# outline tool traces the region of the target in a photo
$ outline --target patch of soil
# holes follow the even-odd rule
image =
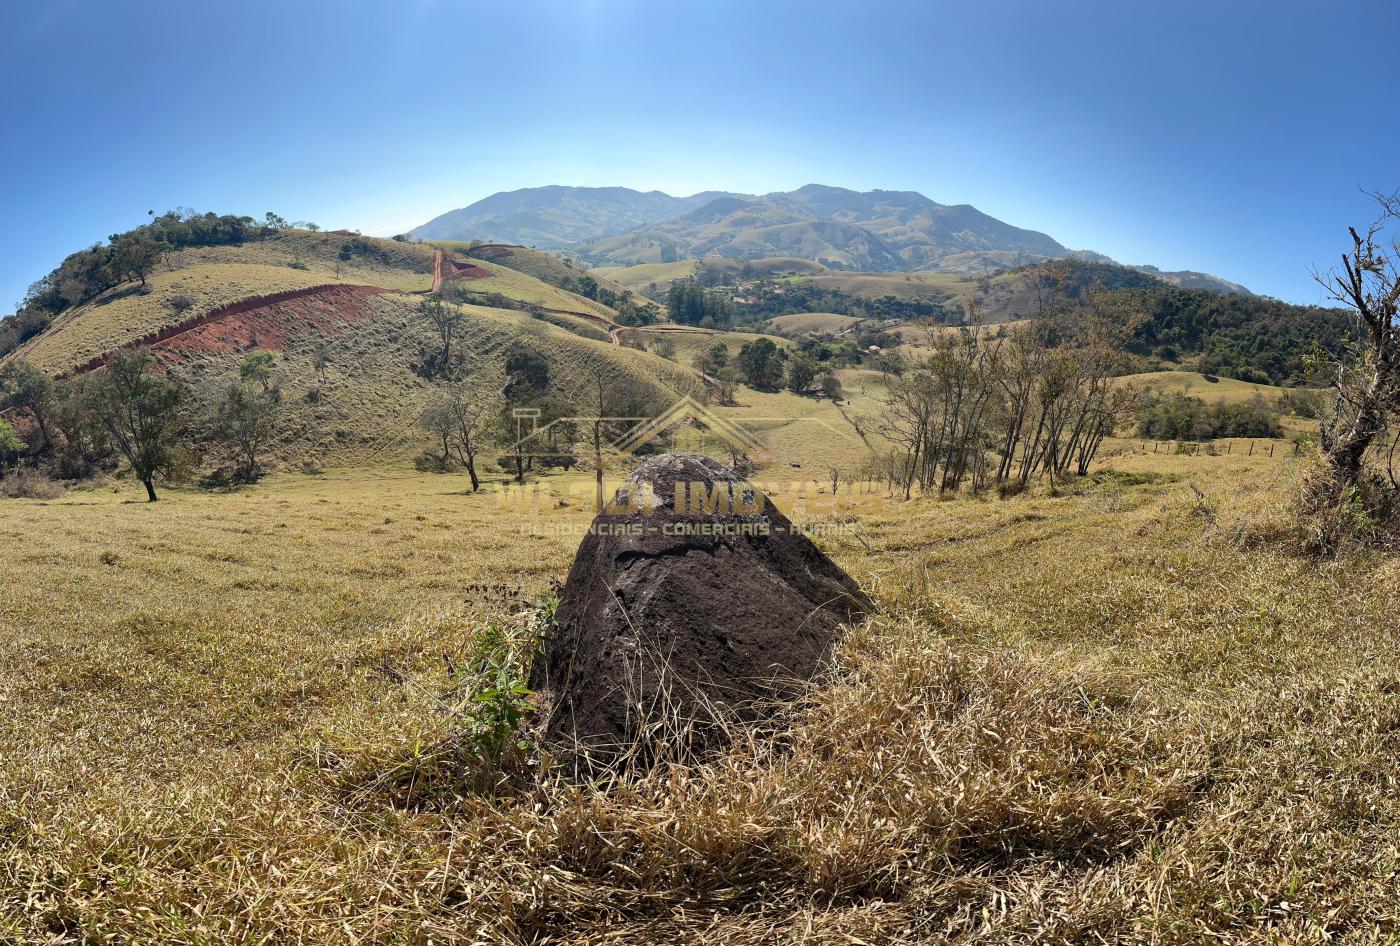
[[[447,257],[443,259],[442,270],[442,279],[473,279],[488,278],[493,275],[490,271],[466,261]]]
[[[282,350],[288,341],[304,334],[310,327],[329,334],[338,334],[345,326],[373,318],[375,313],[364,304],[367,298],[387,292],[376,287],[352,286],[329,286],[295,298],[257,305],[239,304],[191,329],[154,343],[151,347],[161,361],[182,360],[189,355],[205,353],[233,353],[253,347],[269,350]]]
[[[648,459],[625,481],[611,506],[596,518],[575,557],[557,612],[558,628],[531,672],[530,685],[547,702],[546,737],[579,768],[703,752],[723,744],[732,726],[757,721],[772,713],[775,702],[793,696],[826,666],[842,625],[860,620],[873,606],[861,589],[753,486],[713,458],[681,452]]]
[[[514,255],[512,246],[500,244],[485,244],[473,248],[472,253],[475,257],[493,262],[508,259]]]
[[[258,346],[279,349],[291,335],[308,325],[326,328],[372,315],[363,304],[363,299],[391,291],[379,287],[331,284],[246,298],[168,326],[99,355],[60,377],[66,378],[87,373],[104,366],[116,351],[138,348],[151,348],[163,360],[178,359],[181,355],[199,351],[238,351],[252,346],[255,333]]]

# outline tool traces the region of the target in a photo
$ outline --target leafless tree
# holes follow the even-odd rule
[[[1034,476],[1086,475],[1103,441],[1137,408],[1137,390],[1117,380],[1127,363],[1122,347],[1136,328],[1136,320],[1107,294],[1091,290],[1073,301],[1060,296],[1054,280],[1039,297],[1036,317],[1012,331],[984,331],[978,311],[973,306],[963,327],[930,331],[926,355],[888,382],[884,429],[887,438],[903,451],[902,490],[907,499],[914,487],[946,493],[969,483],[977,491],[992,481],[1025,484]],[[996,451],[996,464],[988,462],[989,451]]]
[[[1352,349],[1333,362],[1335,400],[1332,411],[1321,423],[1321,447],[1332,480],[1321,499],[1336,502],[1357,486],[1363,476],[1367,451],[1384,438],[1400,408],[1400,326],[1396,323],[1400,305],[1400,245],[1394,232],[1400,219],[1400,191],[1390,195],[1373,194],[1382,212],[1363,234],[1350,227],[1351,251],[1342,253],[1340,269],[1314,275],[1330,296],[1350,309],[1358,330]]]
[[[481,487],[476,462],[487,439],[487,432],[493,413],[498,406],[498,400],[487,386],[464,380],[444,387],[424,411],[420,418],[420,426],[431,433],[440,444],[445,466],[454,456],[467,472],[474,493]]]

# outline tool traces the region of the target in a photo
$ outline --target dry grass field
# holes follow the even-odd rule
[[[461,479],[384,469],[280,476],[230,496],[177,489],[150,507],[124,482],[46,502],[0,502],[0,694],[8,723],[0,732],[0,942],[498,943],[1376,942],[1399,931],[1400,807],[1393,766],[1400,742],[1400,645],[1391,630],[1400,564],[1380,557],[1324,567],[1265,548],[1299,461],[1238,456],[1116,456],[1091,479],[1012,500],[890,501],[859,489],[839,502],[777,470],[776,496],[881,602],[881,616],[849,633],[829,678],[791,711],[783,727],[705,765],[664,770],[626,785],[574,786],[534,770],[489,792],[493,772],[443,742],[471,726],[469,693],[485,684],[461,672],[489,625],[523,641],[590,516],[582,481],[548,479],[528,503],[504,502],[497,481],[472,496]]]
[[[807,334],[836,335],[866,320],[861,318],[833,313],[798,313],[776,317],[767,321],[767,327],[772,331],[796,335]]]

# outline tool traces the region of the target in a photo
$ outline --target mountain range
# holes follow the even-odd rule
[[[1071,256],[1107,262],[1108,257],[1089,251],[1071,251],[1047,234],[1007,224],[967,204],[943,205],[917,192],[877,190],[863,192],[811,183],[794,191],[754,195],[712,191],[677,198],[659,191],[642,192],[622,187],[538,187],[494,194],[467,207],[445,213],[410,232],[412,237],[425,240],[479,240],[526,245],[568,253],[579,261],[596,266],[628,266],[714,256],[747,259],[791,257],[816,261],[832,269],[868,272],[924,271],[975,275]],[[1240,285],[1199,272],[1168,273],[1152,267],[1139,267],[1173,283],[1228,292],[1248,292]]]

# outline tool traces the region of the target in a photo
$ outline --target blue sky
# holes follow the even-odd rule
[[[944,203],[970,203],[1002,219],[1129,262],[1209,271],[1294,302],[1320,301],[1308,267],[1329,265],[1343,246],[1346,225],[1369,221],[1372,210],[1359,190],[1400,188],[1400,102],[1389,67],[1400,36],[1400,7],[1377,3],[1344,17],[1326,3],[969,2],[965,3],[565,0],[240,1],[236,3],[0,0],[0,206],[0,313],[68,253],[175,206],[301,219],[387,236],[499,190],[546,184],[619,185],[683,194],[711,188],[761,193],[816,182],[855,188],[912,189]]]

